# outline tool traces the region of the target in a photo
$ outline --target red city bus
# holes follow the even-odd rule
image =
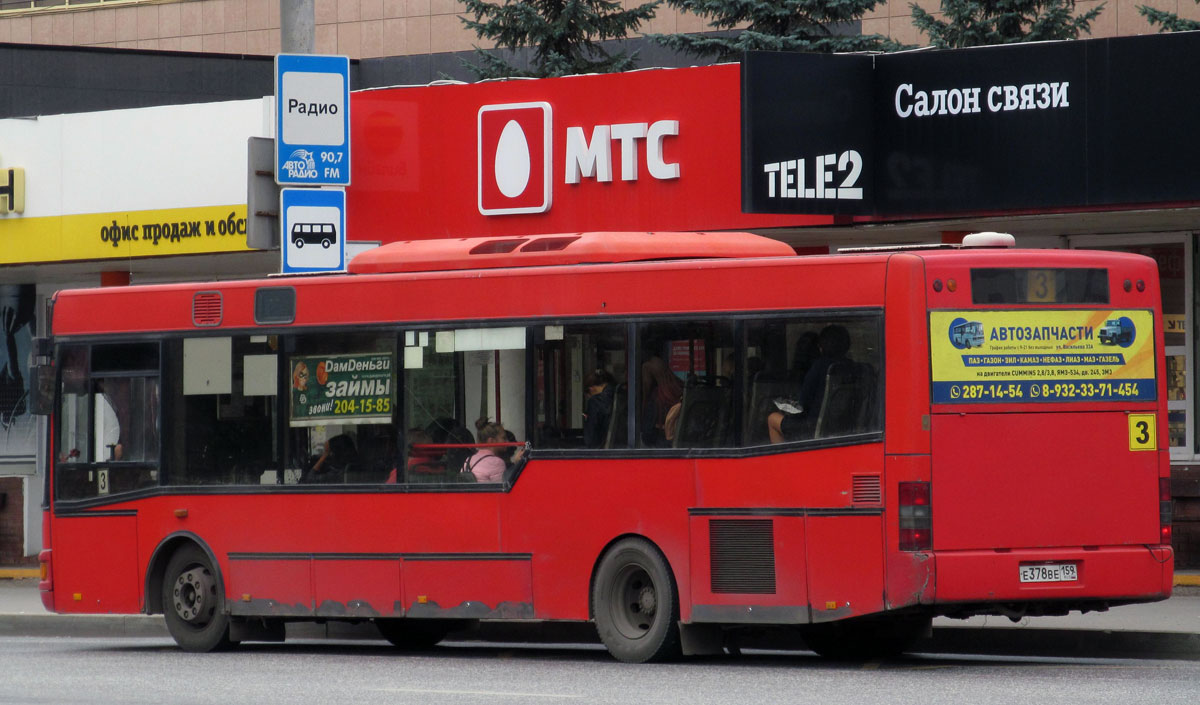
[[[242,641],[284,639],[286,623],[305,620],[370,620],[398,647],[425,647],[474,620],[592,621],[614,657],[637,662],[719,649],[730,630],[775,627],[820,653],[839,656],[896,653],[911,645],[937,615],[1048,615],[1165,599],[1173,577],[1159,283],[1152,260],[1124,253],[968,247],[797,257],[785,244],[745,233],[588,233],[394,243],[356,256],[348,274],[59,292],[39,374],[53,397],[41,591],[46,608],[61,613],[163,613],[172,636],[186,650],[207,651]],[[1098,338],[1106,324],[1127,333],[1111,344]]]

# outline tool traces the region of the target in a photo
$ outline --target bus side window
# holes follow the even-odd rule
[[[420,438],[419,448],[406,447],[405,483],[450,483],[482,481],[500,483],[510,474],[506,471],[515,467],[516,447],[478,447],[480,430],[499,424],[518,441],[526,441],[525,410],[527,329],[521,326],[423,331],[404,330],[404,420],[412,435]],[[502,463],[486,455],[501,455]]]
[[[639,370],[635,411],[637,416],[637,446],[642,447],[707,448],[730,447],[737,445],[737,417],[742,391],[740,382],[736,323],[728,321],[647,323],[638,328]]]
[[[62,365],[61,426],[57,443],[55,492],[58,499],[66,500],[102,497],[152,486],[158,484],[159,437],[159,348],[158,343],[125,343],[64,348],[60,359]]]
[[[399,465],[397,446],[398,359],[396,334],[392,331],[337,332],[288,336],[284,338],[284,369],[287,397],[283,400],[287,429],[282,484],[369,485],[389,483]]]
[[[755,368],[748,378],[749,393],[744,414],[745,444],[752,446],[771,442],[798,441],[879,432],[882,423],[880,414],[882,354],[882,326],[879,316],[840,317],[835,315],[813,315],[787,319],[768,319],[748,322],[746,330],[747,368]]]
[[[625,326],[617,324],[543,325],[535,330],[534,428],[533,445],[538,448],[563,449],[568,448],[627,448],[627,339]]]
[[[278,376],[277,337],[251,336],[187,338],[168,341],[168,361],[171,372],[167,379],[166,402],[171,422],[167,479],[170,484],[185,485],[274,484],[278,479],[278,455],[274,441]]]

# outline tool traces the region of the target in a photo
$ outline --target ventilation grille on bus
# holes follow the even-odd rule
[[[879,475],[852,475],[852,504],[882,504],[882,497],[881,479]]]
[[[712,519],[709,525],[710,537],[711,589],[713,593],[732,593],[775,594],[776,588],[773,521],[769,519],[741,520]]]
[[[193,322],[196,327],[215,326],[221,325],[223,314],[222,294],[217,291],[195,293],[193,300]]]

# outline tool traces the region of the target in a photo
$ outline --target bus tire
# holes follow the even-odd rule
[[[918,639],[928,634],[931,626],[931,618],[926,615],[889,616],[861,618],[810,625],[803,628],[802,637],[809,648],[824,658],[833,660],[858,661],[899,656],[912,647]]]
[[[165,569],[162,597],[164,616],[170,634],[182,649],[189,652],[207,652],[231,647],[233,643],[229,638],[230,619],[224,608],[224,599],[220,586],[219,575],[204,551],[194,544],[187,544],[173,554]]]
[[[453,628],[454,623],[448,620],[403,618],[381,619],[374,620],[381,636],[398,649],[408,651],[421,651],[430,649],[442,641]]]
[[[327,249],[331,246],[332,242],[329,238],[324,238],[321,243],[323,248]]]
[[[610,653],[620,661],[632,663],[666,660],[681,655],[678,594],[671,569],[662,553],[652,543],[640,538],[626,538],[613,545],[603,556],[597,569],[591,596],[592,612],[599,637]]]
[[[294,246],[298,249],[302,249],[304,244],[304,243],[303,239],[298,238],[293,241]]]

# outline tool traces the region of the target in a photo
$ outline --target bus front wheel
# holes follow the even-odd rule
[[[187,545],[176,551],[168,563],[165,572],[162,597],[164,616],[170,634],[183,650],[191,652],[205,652],[232,647],[229,637],[229,617],[225,610],[217,573],[206,554],[196,545]]]
[[[599,637],[612,655],[619,660],[636,664],[680,656],[679,605],[675,581],[665,558],[653,544],[641,538],[626,538],[614,545],[602,558],[597,570],[592,591],[592,611]]]

